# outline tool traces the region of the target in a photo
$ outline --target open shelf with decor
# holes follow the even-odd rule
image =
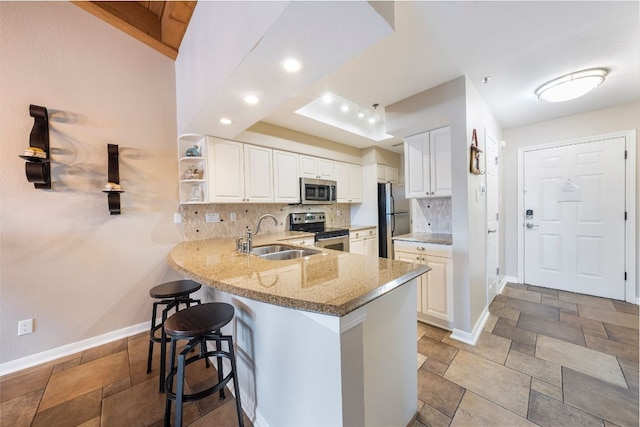
[[[206,145],[206,137],[198,134],[183,134],[178,139],[178,163],[180,202],[182,204],[208,203],[207,172]]]

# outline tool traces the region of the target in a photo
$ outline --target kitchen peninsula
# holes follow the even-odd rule
[[[409,424],[417,412],[416,335],[416,278],[430,269],[424,266],[324,249],[317,254],[297,259],[275,261],[235,252],[235,238],[185,241],[176,246],[168,256],[170,265],[181,274],[204,285],[201,296],[204,301],[225,301],[235,306],[235,318],[227,332],[234,334],[237,350],[238,368],[243,408],[256,426],[384,426],[404,426]],[[254,236],[254,246],[277,243],[299,237],[304,237],[304,233],[285,232]]]

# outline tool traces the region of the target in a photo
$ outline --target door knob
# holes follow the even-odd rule
[[[498,231],[494,229],[495,230],[488,229],[488,234],[495,233]]]
[[[529,222],[527,222],[526,224],[526,228],[530,230],[531,230],[538,227],[540,225]]]

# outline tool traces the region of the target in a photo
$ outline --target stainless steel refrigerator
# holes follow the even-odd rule
[[[406,199],[404,186],[389,183],[378,184],[378,219],[379,241],[379,256],[385,258],[394,259],[392,237],[404,234],[410,233],[410,209],[409,200]]]

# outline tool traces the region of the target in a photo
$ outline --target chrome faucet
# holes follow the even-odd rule
[[[276,227],[278,225],[278,221],[276,217],[273,215],[269,214],[265,214],[260,217],[257,223],[256,230],[256,232],[252,235],[257,235],[259,232],[261,223],[265,218],[269,217],[273,219]]]
[[[254,234],[249,226],[248,228],[247,226],[246,239],[241,236],[236,239],[236,250],[241,253],[250,254],[253,248],[252,237],[258,234],[260,230],[261,223],[265,218],[269,217],[273,219],[276,226],[278,225],[278,221],[276,217],[270,214],[265,214],[260,217],[257,223],[256,230]]]

